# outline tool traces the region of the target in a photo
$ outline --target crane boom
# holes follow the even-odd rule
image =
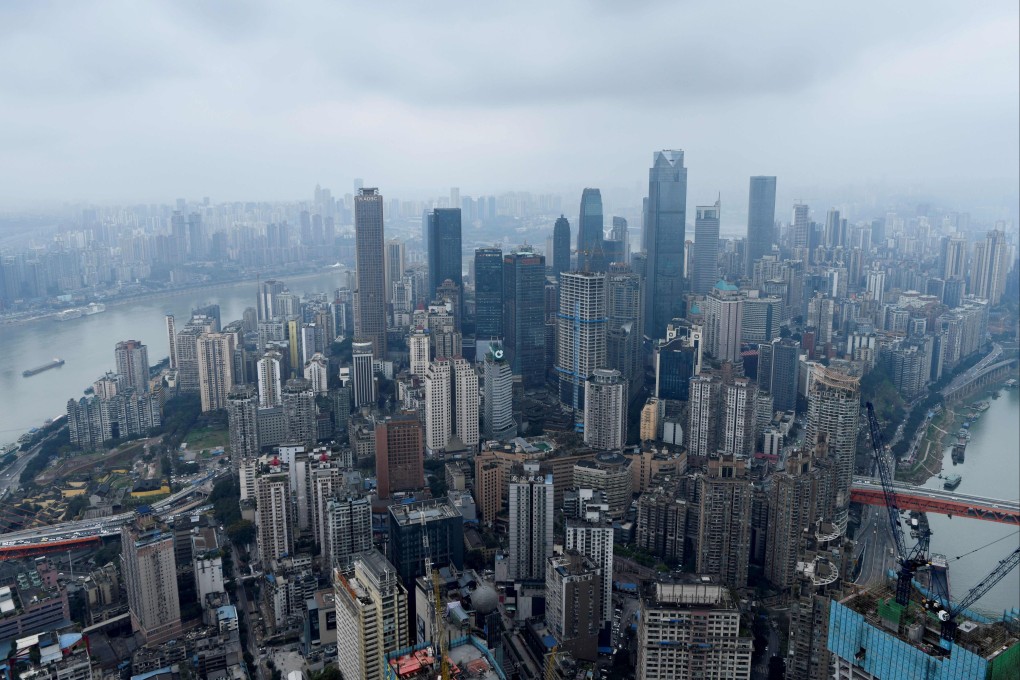
[[[895,600],[900,606],[909,604],[913,578],[918,569],[929,564],[930,529],[927,522],[915,521],[915,530],[917,541],[914,547],[908,550],[905,544],[899,517],[900,512],[888,463],[884,454],[884,443],[879,424],[872,403],[868,401],[866,408],[873,452],[879,472],[890,528],[896,547],[898,567]]]
[[[955,639],[958,628],[956,620],[959,615],[983,596],[996,584],[1020,564],[1020,548],[1016,548],[1010,555],[999,561],[995,568],[976,585],[954,606],[950,600],[948,593],[939,593],[942,599],[928,600],[924,602],[926,609],[935,613],[941,622],[941,636],[944,640],[951,641]]]

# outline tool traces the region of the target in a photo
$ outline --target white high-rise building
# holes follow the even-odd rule
[[[166,527],[155,523],[151,515],[137,516],[133,523],[124,525],[121,530],[123,576],[127,593],[132,629],[141,633],[145,644],[157,644],[174,638],[181,632],[180,603],[178,594],[173,532]]]
[[[304,370],[304,378],[311,383],[313,393],[317,395],[326,394],[328,390],[328,361],[322,353],[315,353],[305,365]]]
[[[813,447],[824,437],[828,448],[828,457],[834,461],[837,469],[836,490],[836,515],[833,521],[843,532],[846,527],[859,433],[860,403],[860,378],[820,365],[812,370],[812,382],[808,394],[808,413],[806,421],[804,442],[806,446]]]
[[[509,562],[508,575],[511,580],[544,580],[546,563],[553,551],[555,506],[552,474],[541,475],[537,463],[527,463],[511,472],[509,488]]]
[[[392,296],[394,291],[394,283],[401,281],[406,267],[406,247],[404,241],[395,238],[386,241],[385,248],[385,290],[387,294]]]
[[[565,545],[567,550],[575,550],[591,558],[602,570],[603,585],[602,589],[603,595],[600,610],[600,617],[603,622],[610,622],[612,614],[612,598],[613,558],[614,535],[612,521],[597,511],[585,519],[568,519],[566,523]]]
[[[866,291],[869,297],[880,307],[884,304],[885,271],[877,269],[868,270],[866,277]]]
[[[349,567],[333,570],[334,596],[336,610],[337,664],[344,678],[357,678],[367,680],[382,680],[385,675],[385,655],[403,648],[409,645],[406,622],[408,614],[407,592],[392,564],[375,549],[357,555]]]
[[[282,404],[281,364],[282,356],[276,351],[268,352],[257,361],[259,408],[271,408]]]
[[[372,549],[372,528],[371,505],[368,498],[338,497],[328,501],[326,509],[326,529],[325,540],[322,545],[323,564],[331,564],[335,567],[346,568],[357,554]]]
[[[149,391],[149,367],[147,347],[138,340],[128,340],[117,343],[115,348],[116,370],[121,377],[127,387],[133,387],[138,395],[143,394]]]
[[[714,680],[748,680],[751,676],[752,637],[741,634],[741,614],[728,589],[713,582],[692,578],[690,582],[674,583],[656,583],[648,596],[642,598],[638,635],[637,677],[647,680],[688,680],[710,677]]]
[[[585,382],[597,368],[607,367],[607,330],[608,326],[606,274],[599,272],[583,272],[563,272],[560,277],[560,289],[556,352],[556,372],[559,378],[559,396],[561,404],[576,411],[583,411]]]
[[[627,442],[627,399],[628,391],[626,381],[617,370],[599,368],[594,370],[593,375],[585,381],[584,428],[584,442],[595,449],[608,450],[621,449]]]
[[[414,375],[420,378],[424,378],[430,359],[430,350],[431,342],[428,330],[421,328],[416,328],[411,333],[408,340],[410,360],[410,372]]]
[[[290,483],[287,473],[278,471],[257,476],[255,480],[256,494],[256,523],[259,557],[264,563],[293,553],[294,533],[296,526],[291,498]]]
[[[483,371],[484,393],[483,427],[486,440],[506,441],[517,436],[517,427],[513,417],[513,378],[511,366],[504,356],[504,351],[501,343],[493,343],[485,358]]]
[[[202,412],[226,408],[227,397],[233,385],[233,356],[237,338],[235,333],[208,333],[197,337],[198,373]]]
[[[688,427],[685,438],[690,454],[698,456],[714,455],[718,449],[718,423],[720,415],[717,410],[719,400],[720,384],[713,376],[701,375],[691,379],[689,385],[689,414]]]
[[[478,375],[473,366],[461,357],[456,357],[453,361],[453,392],[456,414],[454,425],[454,432],[467,449],[473,452],[477,449],[479,441],[479,384]]]
[[[373,344],[371,340],[355,339],[352,343],[352,352],[354,399],[356,407],[374,404],[376,400],[376,393],[373,360]]]
[[[740,345],[742,334],[743,294],[734,288],[719,288],[720,284],[711,290],[704,302],[706,350],[718,360],[736,362],[740,360]]]
[[[429,451],[442,451],[446,449],[453,431],[453,420],[451,396],[451,383],[452,363],[450,359],[441,357],[430,363],[425,375],[425,414],[426,446]]]
[[[722,452],[747,458],[754,452],[756,416],[755,410],[756,402],[756,385],[747,377],[738,377],[724,387],[725,413],[722,448]]]

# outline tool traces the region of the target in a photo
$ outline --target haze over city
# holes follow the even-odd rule
[[[1020,194],[1020,7],[1013,3],[701,3],[689,2],[354,3],[126,1],[0,5],[0,680],[859,680],[1020,678]]]
[[[584,185],[639,198],[650,149],[676,147],[686,150],[692,203],[723,193],[723,224],[741,222],[748,174],[777,174],[782,211],[796,198],[834,203],[857,196],[904,193],[987,209],[989,219],[1016,217],[1018,169],[1018,9],[1015,2],[810,5],[787,3],[522,3],[485,9],[453,2],[386,5],[310,2],[286,8],[268,3],[5,3],[0,10],[0,145],[0,205],[7,209],[68,201],[145,202],[209,196],[215,200],[290,200],[305,196],[315,183],[346,188],[355,176],[403,198],[424,198],[457,186],[474,195],[510,190],[579,192]]]

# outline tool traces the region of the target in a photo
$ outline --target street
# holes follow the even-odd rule
[[[865,506],[862,510],[862,523],[856,539],[857,549],[856,557],[862,560],[861,570],[855,582],[861,585],[866,585],[883,581],[886,577],[887,570],[894,566],[893,557],[889,552],[893,545],[888,524],[888,515],[885,508]]]

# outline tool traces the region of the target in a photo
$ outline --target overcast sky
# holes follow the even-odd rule
[[[309,198],[316,182],[343,194],[356,176],[394,196],[426,197],[459,185],[462,195],[597,186],[640,189],[654,149],[683,148],[690,176],[689,205],[713,202],[717,190],[745,204],[748,175],[777,174],[781,187],[884,183],[933,187],[989,184],[1015,191],[1020,163],[1020,59],[1017,1],[880,3],[619,1],[510,3],[436,2],[335,3],[304,0],[294,3],[160,2],[0,2],[0,206],[52,200],[155,201],[211,196],[213,200]]]

